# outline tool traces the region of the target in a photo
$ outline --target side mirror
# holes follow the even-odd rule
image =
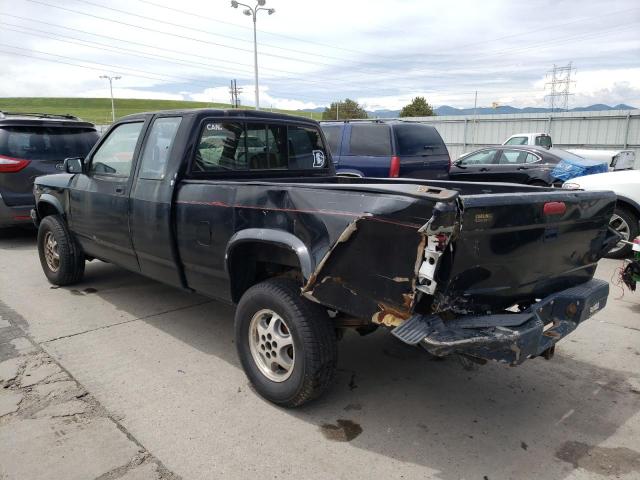
[[[75,157],[73,158],[66,158],[63,164],[65,172],[70,173],[83,173],[84,169],[84,159],[80,157]]]

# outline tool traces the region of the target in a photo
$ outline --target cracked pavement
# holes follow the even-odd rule
[[[239,366],[233,342],[233,308],[153,281],[100,262],[90,262],[83,282],[68,288],[51,288],[41,271],[32,232],[6,231],[0,234],[0,479],[123,479],[127,480],[236,478],[321,479],[422,478],[448,480],[455,479],[640,479],[640,293],[624,293],[612,286],[608,306],[559,344],[554,360],[534,359],[515,369],[493,364],[480,367],[452,358],[436,361],[421,350],[405,346],[383,330],[365,337],[348,333],[339,345],[339,370],[334,387],[326,396],[300,410],[286,411],[266,403],[252,392]],[[596,275],[609,281],[620,262],[603,261]]]

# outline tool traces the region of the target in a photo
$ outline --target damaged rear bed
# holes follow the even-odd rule
[[[440,356],[457,353],[516,364],[536,355],[551,355],[556,342],[605,305],[609,284],[593,279],[597,262],[618,239],[607,226],[615,204],[615,195],[609,192],[570,192],[548,189],[530,189],[514,192],[465,194],[466,185],[449,183],[450,191],[428,207],[421,201],[415,203],[431,213],[424,223],[392,221],[374,216],[363,216],[350,222],[321,260],[302,290],[306,297],[363,321],[392,328],[395,336],[409,344],[422,345],[432,354]],[[414,186],[426,193],[428,186]]]

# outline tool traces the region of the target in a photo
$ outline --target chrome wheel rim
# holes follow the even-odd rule
[[[629,241],[630,239],[630,227],[626,221],[620,216],[616,214],[613,214],[610,221],[609,226],[615,230],[618,234],[622,236],[622,240]],[[618,251],[625,247],[625,245],[621,240],[614,248],[609,251],[609,253],[613,253]]]
[[[59,253],[58,244],[53,235],[52,232],[47,232],[44,237],[44,254],[46,263],[49,269],[53,272],[57,272],[60,266],[60,257]]]
[[[263,375],[275,382],[282,382],[288,379],[293,371],[295,360],[295,354],[293,341],[289,327],[282,317],[272,310],[264,309],[257,312],[252,318],[249,328],[249,344],[253,360]]]

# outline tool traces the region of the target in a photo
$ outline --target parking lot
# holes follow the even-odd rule
[[[1,360],[20,359],[32,375],[19,368],[17,379],[5,382],[2,404],[16,397],[15,410],[0,419],[0,439],[11,458],[3,464],[5,478],[341,478],[517,479],[522,478],[638,478],[640,474],[640,322],[640,296],[612,287],[607,308],[560,343],[554,360],[534,359],[515,369],[493,364],[473,368],[453,358],[437,361],[421,350],[403,345],[383,330],[366,337],[348,333],[339,346],[339,371],[334,388],[318,401],[295,411],[276,408],[253,393],[240,367],[233,342],[232,307],[168,287],[99,261],[89,263],[84,282],[71,288],[54,288],[46,281],[39,264],[33,231],[7,230],[0,239],[0,270]],[[603,259],[596,276],[609,280],[620,262]]]

